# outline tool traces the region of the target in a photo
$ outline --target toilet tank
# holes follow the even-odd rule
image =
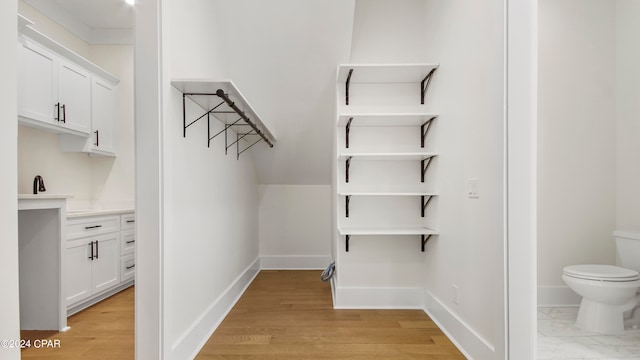
[[[624,231],[614,231],[613,235],[616,243],[617,263],[619,266],[640,272],[640,232]]]

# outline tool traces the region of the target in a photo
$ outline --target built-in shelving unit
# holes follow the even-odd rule
[[[224,133],[225,155],[231,147],[235,146],[238,160],[241,154],[263,140],[269,147],[273,147],[276,139],[273,133],[257,114],[232,81],[203,80],[199,79],[172,80],[172,85],[183,93],[183,138],[187,135],[187,128],[206,117],[208,126],[207,146],[210,147],[212,141]],[[187,119],[187,97],[204,109],[205,113],[194,119]],[[223,129],[214,133],[211,128],[211,117],[224,124]],[[247,146],[241,147],[241,142],[247,142]],[[229,138],[230,132],[236,135]]]
[[[337,155],[335,161],[337,180],[337,233],[345,239],[344,248],[348,253],[351,236],[367,237],[383,235],[390,236],[419,236],[422,252],[429,237],[439,234],[426,216],[428,206],[438,195],[433,184],[427,181],[429,167],[438,155],[431,143],[429,133],[439,116],[430,111],[425,104],[429,85],[438,66],[433,64],[348,64],[339,66],[337,78],[338,88],[338,110],[336,135]],[[353,209],[354,202],[367,202],[359,209]],[[392,222],[407,213],[406,218],[394,225]]]

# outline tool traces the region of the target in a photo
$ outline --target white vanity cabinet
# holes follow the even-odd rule
[[[121,215],[121,244],[120,275],[121,282],[125,282],[134,279],[135,275],[135,242],[136,238],[135,233],[135,213],[130,213]]]
[[[42,128],[55,132],[68,133],[78,136],[88,136],[91,128],[91,77],[90,72],[58,56],[44,47],[24,37],[19,43],[18,100],[18,113],[21,124]]]
[[[89,211],[85,213],[77,213],[67,217],[66,227],[66,240],[64,244],[63,264],[65,300],[68,314],[72,314],[100,301],[132,285],[135,272],[135,212],[125,210],[117,211]]]
[[[120,283],[120,231],[119,216],[86,217],[67,220],[67,239],[65,247],[64,266],[66,285],[66,297],[67,307],[108,289]]]

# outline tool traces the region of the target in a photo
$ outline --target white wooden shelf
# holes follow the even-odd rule
[[[370,152],[343,152],[338,155],[338,160],[346,160],[350,158],[353,160],[369,160],[374,161],[395,160],[422,160],[434,157],[439,154],[432,152],[380,152],[376,153]]]
[[[388,191],[384,192],[372,191],[340,191],[338,195],[345,196],[437,196],[437,194],[430,192],[424,191],[426,192],[416,191]]]
[[[338,98],[337,106],[336,133],[337,147],[335,164],[344,180],[339,181],[336,191],[339,201],[344,200],[344,213],[338,220],[337,230],[339,234],[345,237],[346,252],[348,252],[350,237],[361,235],[416,235],[420,237],[423,253],[427,241],[433,235],[438,235],[436,230],[423,226],[423,222],[408,222],[418,226],[399,226],[397,221],[392,221],[386,226],[382,226],[371,217],[371,212],[360,213],[359,226],[348,226],[350,203],[355,197],[397,197],[406,199],[398,202],[402,206],[392,209],[382,208],[378,210],[383,214],[399,211],[410,217],[415,209],[408,204],[413,200],[406,197],[417,197],[421,203],[420,217],[425,219],[430,201],[438,195],[424,182],[427,171],[437,153],[427,150],[426,140],[431,126],[438,117],[425,104],[428,87],[439,64],[416,63],[412,64],[343,64],[338,67],[337,76]],[[420,161],[420,177],[412,181],[408,176],[415,176],[408,163],[397,166],[398,175],[376,178],[388,163],[380,165],[369,163],[357,167],[360,176],[355,184],[349,182],[351,163],[363,161],[390,161]],[[355,144],[350,144],[351,134],[356,131]],[[419,136],[419,147],[414,142],[413,136]],[[367,177],[367,183],[362,183],[362,177]],[[344,173],[338,169],[344,165]],[[394,214],[397,220],[401,214]]]
[[[351,123],[351,127],[386,127],[409,126],[420,126],[432,119],[437,118],[438,115],[426,111],[422,112],[386,112],[378,113],[356,112],[350,112],[341,114],[338,118],[338,126],[342,127],[346,126],[350,119],[353,119]]]
[[[434,69],[438,67],[439,64],[419,63],[413,64],[340,64],[338,72],[337,83],[345,83],[350,69],[354,69],[351,79],[351,83],[419,83]]]
[[[392,228],[388,227],[383,228],[381,227],[341,227],[338,229],[340,235],[437,235],[439,231],[425,227],[396,227]]]

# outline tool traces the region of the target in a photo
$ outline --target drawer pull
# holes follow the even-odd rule
[[[126,266],[127,271],[128,270],[131,269],[135,267],[135,264],[132,265],[128,266]]]
[[[99,247],[98,249],[98,241],[95,241],[96,249],[95,257],[96,259],[100,258],[98,256]]]
[[[135,223],[135,220],[126,220],[126,223]]]
[[[87,230],[91,229],[100,228],[103,226],[101,225],[96,225],[92,226],[85,226],[86,231]]]
[[[127,244],[135,243],[135,240],[129,240],[131,241],[126,241],[126,245]]]

